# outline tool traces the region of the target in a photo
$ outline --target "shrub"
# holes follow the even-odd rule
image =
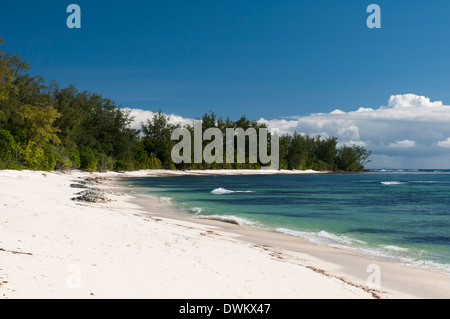
[[[130,169],[130,164],[123,160],[116,160],[115,165],[115,170],[118,171],[126,171]]]
[[[75,148],[69,148],[64,150],[64,153],[70,161],[71,163],[71,168],[76,169],[80,168],[81,166],[81,159],[79,150]]]
[[[10,132],[6,130],[0,129],[0,159],[4,160],[5,161],[11,160],[15,157],[16,145],[15,141],[13,137],[10,133]]]
[[[80,152],[80,168],[84,170],[91,171],[96,171],[98,162],[96,154],[91,148],[83,148]]]
[[[106,154],[102,153],[99,153],[97,157],[98,167],[98,171],[103,172],[107,171],[108,170],[112,170],[113,168],[113,164],[111,159]]]
[[[149,158],[148,159],[148,168],[151,169],[160,169],[162,165],[161,161],[157,158],[155,157],[151,157]]]
[[[27,168],[31,169],[44,170],[47,168],[48,162],[45,151],[34,142],[30,142],[25,146],[20,147],[19,152],[19,161]]]

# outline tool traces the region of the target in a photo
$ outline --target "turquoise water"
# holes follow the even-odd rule
[[[242,224],[305,238],[314,243],[338,247],[355,248],[376,255],[391,258],[401,262],[450,271],[450,171],[396,171],[353,174],[277,175],[236,176],[204,176],[156,177],[127,179],[126,183],[132,185],[135,192],[147,193],[158,196],[160,200],[170,202],[181,210],[201,218],[211,218],[235,221]]]

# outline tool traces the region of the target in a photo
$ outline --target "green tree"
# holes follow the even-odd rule
[[[361,169],[364,169],[365,165],[372,161],[368,158],[372,155],[372,151],[369,151],[367,150],[363,147],[355,145],[353,145],[353,148],[357,156],[357,160],[359,165],[360,165]]]
[[[21,60],[19,56],[0,50],[0,103],[8,101],[10,94],[18,93],[15,82],[20,74],[29,69],[29,65],[25,61]],[[4,43],[4,42],[0,37],[0,45]],[[2,106],[5,107],[4,103]]]
[[[302,170],[311,168],[312,149],[313,141],[309,136],[303,136],[295,132],[293,135],[288,148],[287,159],[288,167],[291,169],[297,169]]]
[[[170,118],[164,115],[160,109],[158,112],[154,114],[153,118],[142,124],[143,141],[146,152],[152,157],[158,158],[162,163],[163,167],[173,169],[174,165],[171,158],[171,151],[175,143],[171,138],[172,131],[179,126],[174,125],[169,122]]]
[[[19,152],[19,160],[21,164],[30,169],[43,170],[47,170],[48,164],[48,159],[43,148],[42,148],[35,142],[30,141],[24,146],[20,147]]]
[[[363,170],[366,163],[370,162],[369,158],[371,155],[371,151],[367,151],[364,147],[357,146],[356,144],[351,147],[345,146],[341,148],[338,152],[336,159],[336,163],[338,168],[343,170],[350,171],[358,171]]]
[[[58,136],[63,144],[70,147],[76,147],[77,138],[77,134],[83,134],[84,130],[81,125],[89,115],[87,111],[81,107],[82,99],[83,99],[82,94],[79,94],[76,88],[72,85],[66,88],[61,89],[55,84],[53,94],[53,105],[57,111],[62,115],[59,118],[55,120],[55,125],[60,130]]]
[[[52,106],[36,106],[27,104],[22,106],[21,107],[17,114],[23,122],[23,128],[26,134],[26,143],[31,142],[60,144],[60,140],[57,134],[60,130],[53,126],[54,121],[61,116]]]
[[[91,171],[96,171],[98,166],[96,165],[98,164],[97,155],[95,151],[90,148],[86,147],[82,147],[80,151],[80,168],[84,170]]]
[[[0,160],[5,161],[10,161],[14,159],[16,155],[16,144],[14,139],[10,132],[6,130],[0,129]]]

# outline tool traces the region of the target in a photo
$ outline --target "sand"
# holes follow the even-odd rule
[[[124,173],[90,173],[74,171],[69,174],[60,172],[0,171],[0,298],[191,298],[215,298],[224,299],[247,298],[444,298],[450,297],[450,276],[436,271],[395,264],[354,251],[318,246],[291,236],[276,234],[222,222],[196,219],[180,213],[153,197],[135,195],[125,192],[113,180],[121,177],[178,174],[212,174],[205,171],[191,172],[173,172],[160,170]],[[107,177],[113,179],[90,187],[102,189],[110,201],[103,203],[89,203],[71,200],[83,189],[80,182],[89,177]],[[381,272],[380,286],[367,286],[368,280],[373,273],[367,271],[370,265],[376,265]],[[241,171],[234,174],[258,174],[263,172]],[[369,279],[369,284],[378,282]],[[231,172],[216,171],[223,174]]]

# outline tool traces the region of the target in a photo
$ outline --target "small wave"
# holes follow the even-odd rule
[[[170,203],[172,199],[171,197],[159,197],[160,202]]]
[[[425,268],[440,270],[445,272],[450,275],[450,265],[432,261],[426,260],[413,260],[409,262],[409,264],[420,267]]]
[[[405,182],[393,181],[385,181],[381,182],[381,184],[386,185],[399,185],[406,184]]]
[[[383,248],[389,250],[401,252],[405,252],[409,250],[407,248],[391,245],[386,245],[388,246],[384,246]]]
[[[376,248],[368,246],[366,242],[358,240],[342,235],[337,235],[329,233],[325,231],[313,232],[298,231],[282,228],[278,228],[274,231],[284,234],[303,238],[314,244],[322,245],[341,248],[354,249],[376,256],[398,261],[405,264],[434,269],[442,270],[450,274],[450,265],[422,259],[413,251],[407,248],[392,245],[388,245]]]
[[[217,195],[229,194],[236,193],[251,193],[255,191],[239,191],[229,190],[221,187],[216,189],[215,189],[210,193]]]
[[[214,220],[233,224],[237,225],[241,225],[251,226],[255,227],[256,225],[257,224],[249,220],[239,217],[231,215],[227,216],[228,215],[212,215],[206,216],[208,215],[203,215],[201,216],[196,216],[196,218],[203,219]]]
[[[378,248],[369,247],[366,242],[343,235],[338,235],[327,232],[323,230],[316,232],[297,231],[283,228],[278,228],[274,231],[293,236],[301,237],[312,243],[326,246],[350,249],[356,249],[373,255],[392,258],[400,254],[408,252],[408,249],[396,246],[384,246],[382,249]]]
[[[196,214],[200,214],[202,212],[202,208],[198,207],[194,207],[190,209],[191,212]]]
[[[358,246],[366,244],[365,242],[358,240],[342,235],[337,235],[329,233],[323,230],[317,232],[313,232],[297,231],[284,228],[278,228],[274,231],[288,235],[300,237],[307,239],[309,242],[320,245],[324,245],[334,247],[349,248]]]

